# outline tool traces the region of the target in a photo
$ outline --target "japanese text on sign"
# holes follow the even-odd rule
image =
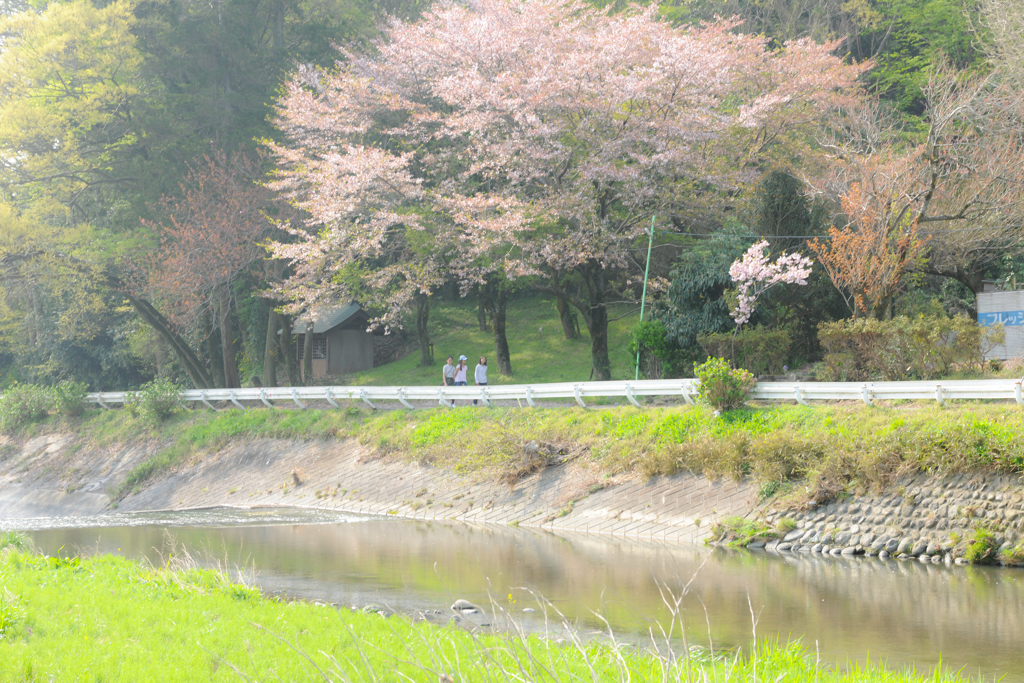
[[[1024,325],[1024,311],[1004,311],[1000,312],[978,313],[978,324],[981,326],[993,326],[1000,323],[1005,326],[1020,326]]]

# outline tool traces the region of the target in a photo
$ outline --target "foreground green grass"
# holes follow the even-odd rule
[[[661,643],[658,653],[594,642],[556,642],[511,631],[505,634],[480,634],[326,606],[264,598],[254,589],[227,581],[221,573],[180,565],[154,569],[114,556],[57,559],[7,547],[0,557],[0,681],[277,681],[727,681],[960,681],[962,677],[937,673],[926,678],[907,672],[893,672],[876,665],[852,665],[844,672],[822,665],[797,645],[759,647],[752,656],[693,649],[689,658],[681,638]]]
[[[431,367],[420,367],[418,350],[392,363],[339,379],[340,383],[362,385],[440,385],[441,369],[447,356],[467,355],[471,374],[481,355],[489,358],[489,384],[582,381],[589,379],[591,368],[591,341],[585,325],[580,321],[582,337],[571,341],[564,338],[553,299],[544,295],[516,298],[509,304],[507,315],[507,333],[514,376],[502,378],[497,372],[493,334],[479,330],[475,301],[467,300],[452,302],[438,301],[432,308],[430,319],[431,338],[435,351],[435,364]],[[609,352],[613,379],[633,378],[635,363],[628,351],[628,330],[639,321],[639,313],[628,306],[613,306],[610,311]]]
[[[1024,412],[1009,404],[964,403],[950,408],[910,402],[889,407],[768,405],[732,411],[717,417],[706,407],[646,407],[607,406],[599,409],[464,408],[374,412],[354,404],[335,410],[227,410],[216,413],[192,409],[160,424],[119,411],[91,411],[71,424],[55,419],[23,429],[22,436],[51,431],[77,432],[80,447],[100,447],[149,439],[163,444],[159,452],[120,483],[116,495],[123,496],[168,469],[239,440],[261,438],[318,439],[352,438],[397,458],[434,463],[468,475],[507,477],[532,464],[524,460],[523,444],[533,441],[547,442],[576,452],[609,475],[633,471],[649,477],[691,471],[713,477],[755,477],[766,495],[785,490],[787,481],[801,480],[801,491],[821,502],[841,493],[883,488],[899,473],[923,471],[942,474],[981,471],[1017,472],[1024,469]]]

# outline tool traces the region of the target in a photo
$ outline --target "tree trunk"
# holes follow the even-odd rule
[[[273,48],[275,52],[283,52],[285,48],[284,39],[284,18],[285,10],[283,0],[274,0],[272,9],[273,13],[273,30],[272,34]]]
[[[490,331],[487,321],[487,313],[490,299],[485,285],[478,288],[477,292],[478,302],[478,322],[480,331],[485,332]]]
[[[175,333],[166,319],[146,300],[125,294],[126,298],[143,320],[149,325],[167,342],[178,359],[193,385],[198,389],[209,389],[215,386],[213,378],[185,340]]]
[[[604,270],[600,263],[592,260],[583,267],[583,274],[587,286],[589,310],[584,315],[591,338],[592,350],[592,362],[594,373],[594,378],[598,381],[607,381],[611,379],[610,362],[608,351],[608,315],[604,300],[605,296]]]
[[[561,325],[565,339],[570,340],[576,339],[580,336],[577,322],[574,319],[571,308],[569,304],[564,297],[556,296],[556,306],[560,319]]]
[[[240,388],[241,384],[239,378],[234,345],[234,333],[231,321],[230,293],[228,285],[221,286],[219,311],[220,317],[220,332],[225,382],[225,388]]]
[[[891,302],[892,298],[891,296],[885,296],[878,299],[873,303],[871,313],[872,316],[875,320],[882,321],[886,320],[890,302]]]
[[[292,333],[293,323],[290,316],[281,315],[282,332],[280,341],[282,353],[284,357],[288,375],[289,386],[298,386],[300,383],[298,361],[294,340]]]
[[[209,315],[204,313],[202,317],[202,331],[207,343],[207,349],[210,360],[211,375],[216,387],[226,387],[223,366],[223,355],[218,344],[216,334],[212,328]],[[216,317],[216,308],[214,308],[212,314]]]
[[[506,335],[506,315],[507,293],[503,288],[499,287],[496,299],[490,298],[491,305],[490,310],[499,374],[507,376],[512,376],[512,369],[508,342]]]
[[[433,365],[433,361],[430,350],[430,340],[428,328],[429,314],[429,295],[421,293],[417,293],[414,298],[416,303],[416,330],[421,354],[419,366],[428,367]]]
[[[572,340],[578,338],[580,334],[578,323],[573,314],[569,303],[564,296],[556,294],[556,308],[558,312],[565,340]],[[559,273],[553,270],[551,278],[554,289],[557,291],[561,290],[562,284],[559,280]]]
[[[277,365],[278,337],[277,333],[280,327],[280,316],[275,310],[271,309],[269,313],[268,322],[268,328],[265,345],[263,373],[262,383],[264,387],[277,387]]]
[[[307,322],[304,335],[303,342],[302,376],[305,384],[310,387],[313,382],[313,367],[312,363],[313,349],[313,336],[314,322]]]

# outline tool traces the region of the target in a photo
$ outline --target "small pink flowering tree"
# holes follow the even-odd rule
[[[732,279],[737,285],[738,297],[736,307],[729,313],[736,323],[734,338],[742,325],[749,321],[754,312],[757,300],[766,291],[779,284],[789,284],[806,285],[813,263],[810,259],[798,253],[784,254],[774,262],[769,262],[769,256],[765,253],[768,243],[765,239],[749,247],[742,258],[731,264],[729,272]]]

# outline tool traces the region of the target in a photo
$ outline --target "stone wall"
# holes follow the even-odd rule
[[[775,552],[865,555],[903,559],[915,558],[923,562],[968,563],[969,549],[981,539],[990,552],[980,560],[1008,564],[1018,564],[1017,544],[1024,536],[1024,481],[1017,475],[974,474],[949,477],[914,476],[901,479],[883,493],[870,493],[806,510],[770,504],[754,515],[773,527],[785,530],[794,525],[782,538],[756,541],[747,546]],[[985,548],[975,545],[975,551],[985,555]]]

